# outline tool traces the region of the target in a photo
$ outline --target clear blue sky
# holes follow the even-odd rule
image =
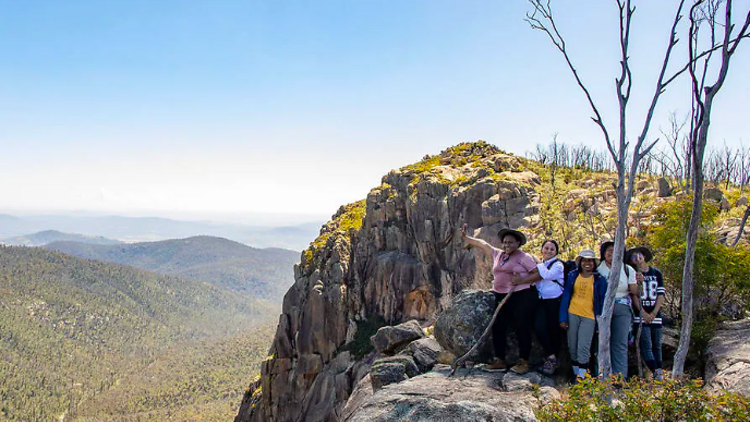
[[[548,140],[555,131],[565,141],[604,147],[585,102],[559,56],[542,33],[532,31],[522,19],[529,6],[521,0],[235,1],[119,0],[97,1],[0,0],[0,212],[81,210],[162,215],[269,212],[331,215],[339,205],[363,198],[385,173],[462,141],[484,139],[519,155]],[[552,2],[583,77],[589,82],[610,126],[615,124],[613,83],[617,70],[617,12],[613,0],[557,0]],[[676,1],[638,1],[631,48],[634,65],[633,123],[640,119],[644,101],[650,96]],[[713,145],[748,143],[750,44],[739,50],[728,83],[718,99],[713,120]],[[671,87],[658,111],[652,136],[673,109],[685,114],[688,96],[685,81]],[[681,64],[686,44],[679,44]],[[737,2],[739,8],[747,8],[748,0]]]

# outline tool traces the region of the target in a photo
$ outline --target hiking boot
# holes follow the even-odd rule
[[[524,359],[519,359],[519,360],[516,365],[511,368],[511,371],[519,375],[526,374],[530,369],[528,361]]]
[[[546,358],[543,364],[543,365],[538,368],[538,371],[543,374],[550,376],[553,375],[557,368],[558,367],[556,358],[551,358],[553,359]]]
[[[499,358],[494,358],[492,362],[488,365],[487,365],[483,368],[485,371],[494,372],[503,372],[507,370],[507,368],[506,364],[504,360]]]
[[[654,372],[653,376],[655,380],[659,381],[663,381],[664,377],[663,370],[662,368],[657,368]]]

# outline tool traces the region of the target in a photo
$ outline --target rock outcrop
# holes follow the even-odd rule
[[[447,365],[440,365],[430,372],[410,379],[398,384],[392,384],[373,392],[368,378],[363,379],[356,387],[342,414],[342,421],[355,422],[427,421],[431,422],[492,421],[537,421],[533,411],[541,404],[559,397],[559,393],[551,386],[551,382],[538,374],[532,373],[521,376],[513,374],[489,373],[481,371],[460,369],[454,377],[449,377],[450,369]]]
[[[461,240],[458,228],[467,223],[473,235],[498,246],[497,232],[505,226],[525,230],[530,241],[523,249],[533,251],[541,245],[541,239],[562,227],[567,234],[565,248],[572,252],[606,237],[607,227],[616,217],[612,174],[601,173],[579,181],[568,178],[562,196],[550,196],[549,179],[541,179],[540,164],[507,154],[484,142],[462,144],[385,175],[380,186],[371,190],[366,199],[340,208],[304,253],[295,269],[295,282],[285,296],[276,334],[266,360],[261,365],[261,383],[252,385],[243,400],[236,422],[336,421],[355,416],[350,405],[355,396],[364,394],[359,387],[365,378],[372,395],[372,365],[384,355],[377,352],[369,340],[381,327],[411,320],[428,327],[465,290],[491,288],[491,262],[478,251],[467,249]],[[410,357],[421,373],[437,361],[447,362],[460,353],[461,347],[449,346],[447,351],[429,348],[424,354],[412,349],[425,338],[409,344],[377,347],[386,354],[401,353]],[[651,182],[641,184],[630,215],[636,223],[629,233],[633,235],[649,225],[653,206],[672,199],[659,197]],[[404,375],[393,378],[403,382],[388,384],[380,382],[379,398],[404,385],[413,385],[432,375],[409,376],[413,368],[409,363],[402,365]],[[586,227],[586,233],[569,233],[566,227]],[[494,307],[494,300],[487,300],[487,323]],[[549,198],[544,208],[540,206],[542,193]],[[480,331],[487,324],[476,322]],[[471,346],[467,339],[464,350]]]
[[[371,341],[376,351],[386,354],[390,354],[396,350],[401,346],[405,345],[413,341],[425,337],[422,328],[416,320],[411,320],[396,326],[391,326],[381,327],[374,336],[371,337]]]
[[[724,323],[709,344],[705,378],[708,386],[715,389],[726,389],[750,397],[750,344],[748,340],[750,336],[750,319],[744,319],[739,321]]]
[[[301,263],[295,267],[295,282],[285,296],[277,331],[266,361],[262,363],[260,388],[246,396],[236,421],[339,421],[346,402],[354,387],[369,371],[371,363],[361,359],[370,351],[366,347],[374,325],[394,325],[407,320],[431,321],[450,304],[453,297],[466,288],[489,288],[491,262],[465,248],[458,234],[459,227],[467,222],[476,235],[496,244],[496,232],[509,225],[515,228],[531,225],[540,198],[533,188],[540,178],[523,167],[524,159],[505,154],[488,144],[479,142],[454,147],[414,165],[393,171],[383,177],[383,184],[369,193],[366,200],[344,207],[321,230],[321,234],[302,255]]]

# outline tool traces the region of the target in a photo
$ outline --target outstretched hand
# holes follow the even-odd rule
[[[468,224],[466,223],[464,223],[460,229],[461,236],[464,241],[466,240],[468,236],[467,234]]]

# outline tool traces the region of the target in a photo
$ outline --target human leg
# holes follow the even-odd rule
[[[500,311],[492,327],[492,333],[494,354],[495,360],[493,364],[496,368],[492,369],[504,369],[505,363],[504,365],[506,342],[506,338],[507,326],[510,314],[507,307],[508,303],[500,310]],[[506,295],[501,293],[493,292],[496,300],[496,306],[501,302]]]
[[[641,328],[640,343],[639,345],[642,359],[650,370],[654,373],[656,368],[655,357],[653,353],[652,336],[652,324],[641,324]]]
[[[580,318],[580,320],[577,336],[578,336],[577,343],[577,353],[576,351],[578,365],[581,369],[581,375],[583,375],[587,372],[589,365],[588,365],[591,355],[591,346],[595,329],[595,320],[588,318]]]
[[[611,339],[610,346],[611,352],[612,374],[620,374],[623,378],[627,378],[628,362],[628,335],[630,327],[632,323],[632,312],[629,306],[621,303],[615,303],[613,313],[611,327]]]
[[[531,351],[532,335],[532,331],[538,299],[538,294],[535,287],[528,288],[515,293],[511,299],[515,299],[512,310],[519,344],[519,360],[511,370],[516,373],[523,374],[530,370],[529,361]]]

